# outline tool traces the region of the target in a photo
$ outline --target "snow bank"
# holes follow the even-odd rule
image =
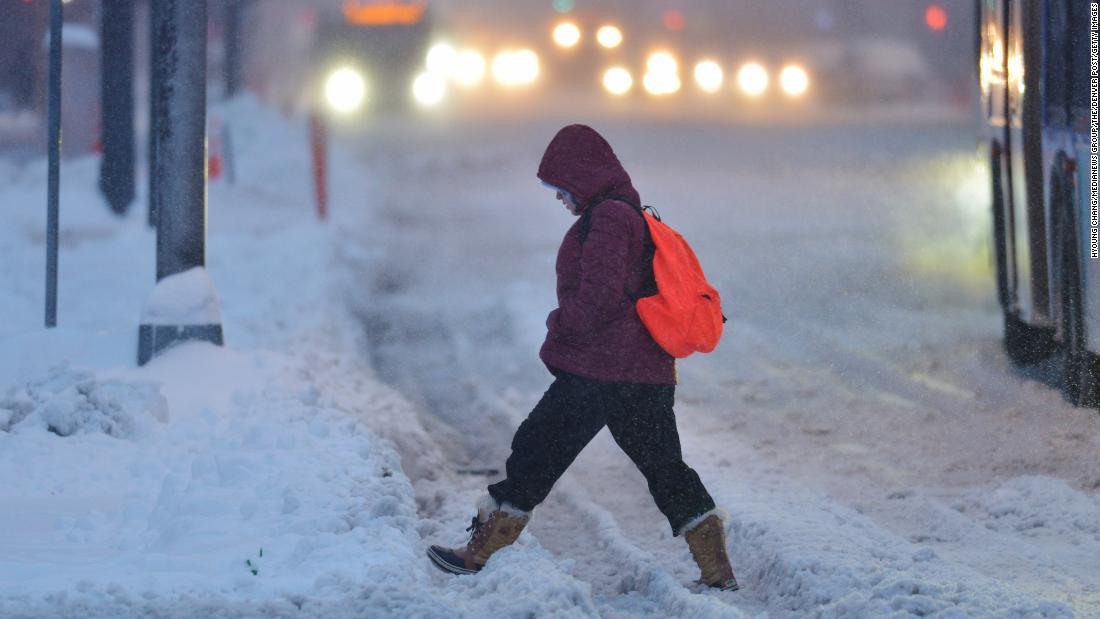
[[[332,225],[315,221],[302,121],[288,121],[246,97],[215,111],[234,134],[237,183],[210,185],[207,269],[174,277],[146,309],[162,318],[179,319],[176,290],[214,287],[221,306],[202,294],[202,311],[224,321],[226,348],[195,342],[174,347],[142,368],[136,367],[136,337],[142,306],[153,288],[154,238],[145,225],[142,201],[123,219],[110,214],[95,190],[97,162],[93,157],[64,163],[61,213],[61,329],[41,329],[45,176],[42,162],[3,173],[11,178],[0,194],[10,225],[0,229],[0,275],[9,283],[0,295],[0,533],[0,617],[388,616],[595,616],[589,590],[536,546],[503,555],[478,579],[440,579],[425,557],[421,533],[434,526],[420,519],[407,471],[429,480],[445,463],[403,397],[375,380],[363,354],[360,327],[343,306],[345,290],[356,282],[335,260],[334,231],[360,225],[358,205],[368,191],[342,154],[333,153]]]
[[[407,563],[418,560],[415,505],[395,451],[368,430],[364,421],[324,404],[317,388],[299,378],[294,358],[273,353],[244,353],[201,344],[189,344],[173,349],[144,368],[120,373],[143,381],[133,390],[121,379],[103,378],[92,370],[60,372],[28,386],[32,394],[46,393],[42,423],[34,423],[36,410],[0,436],[4,513],[0,517],[0,571],[7,586],[0,600],[0,615],[36,614],[64,598],[93,610],[104,604],[115,612],[146,612],[136,601],[131,608],[114,598],[119,590],[157,606],[184,609],[189,601],[219,598],[241,602],[345,595],[369,574],[385,575],[384,583],[406,578]],[[123,435],[124,421],[142,411],[152,417],[143,435]]]
[[[817,616],[863,617],[894,616],[982,617],[1074,617],[1068,606],[1010,590],[998,581],[995,574],[984,574],[940,558],[932,548],[897,537],[863,514],[811,493],[776,492],[723,481],[717,494],[729,501],[732,516],[727,528],[733,561],[742,568],[739,578],[743,585],[766,594],[768,607]]]
[[[132,438],[148,430],[150,422],[168,422],[167,403],[154,383],[119,380],[98,380],[94,372],[73,370],[65,363],[39,379],[9,388],[8,393],[0,399],[0,431],[20,434],[31,429],[46,430],[62,437],[83,433],[101,433],[118,438]]]
[[[221,320],[219,307],[214,285],[206,270],[200,267],[196,267],[164,278],[158,282],[146,303],[142,315],[142,323],[153,325],[200,325],[219,324]]]

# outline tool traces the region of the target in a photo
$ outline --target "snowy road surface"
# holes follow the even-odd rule
[[[591,120],[616,149],[643,197],[692,242],[732,317],[724,341],[713,355],[680,361],[677,413],[686,458],[730,515],[730,545],[742,592],[692,592],[695,570],[683,541],[672,537],[638,473],[604,431],[594,440],[539,509],[520,547],[535,540],[592,587],[596,611],[605,616],[865,616],[903,614],[957,616],[1100,616],[1100,415],[1068,406],[1043,380],[1045,367],[1024,374],[1010,367],[999,349],[999,315],[992,291],[988,251],[987,178],[976,154],[976,137],[965,113],[793,126]],[[424,470],[404,454],[422,518],[440,522],[424,541],[459,542],[475,494],[500,476],[461,473],[503,467],[512,433],[551,380],[537,358],[547,312],[553,308],[553,258],[570,217],[533,176],[542,150],[564,119],[377,126],[354,143],[364,167],[379,185],[367,227],[344,230],[343,253],[359,274],[348,296],[365,324],[376,371],[418,405],[423,424],[450,459],[452,470]],[[523,569],[508,550],[500,556],[513,569]]]
[[[432,568],[424,554],[429,543],[461,543],[473,502],[503,466],[512,432],[551,381],[536,356],[553,298],[553,255],[570,218],[533,176],[542,148],[564,119],[520,122],[515,118],[372,128],[332,152],[330,220],[313,217],[305,124],[245,96],[218,109],[235,136],[237,184],[211,183],[207,266],[221,303],[227,346],[185,345],[141,368],[133,367],[138,315],[153,282],[153,238],[139,207],[122,221],[108,213],[95,188],[99,162],[94,156],[65,162],[62,177],[60,329],[41,329],[45,161],[0,168],[0,200],[9,222],[0,231],[0,612],[6,617],[326,617],[1100,617],[1099,415],[1069,407],[1044,382],[1050,367],[1021,374],[1003,361],[988,268],[984,179],[967,119],[933,114],[771,127],[665,121],[593,121],[615,144],[643,195],[692,241],[726,301],[729,332],[715,354],[681,362],[677,409],[685,454],[729,516],[726,530],[741,592],[697,591],[690,554],[652,504],[640,474],[604,433],[597,437],[536,513],[531,528],[475,577],[453,577]]]

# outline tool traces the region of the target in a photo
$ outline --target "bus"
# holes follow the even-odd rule
[[[1096,407],[1100,402],[1100,263],[1097,253],[1094,171],[1092,165],[1090,34],[1095,4],[1087,0],[976,0],[976,47],[984,146],[990,161],[994,255],[997,299],[1003,311],[1004,329],[1003,345],[1007,355],[1017,365],[1030,365],[1049,359],[1061,366],[1061,383],[1066,398],[1075,405]]]
[[[412,104],[411,90],[414,79],[423,64],[432,29],[426,0],[343,0],[339,10],[322,11],[319,17],[312,53],[314,71],[312,92],[321,92],[327,108],[343,115],[354,115],[367,108],[385,113],[402,112]]]

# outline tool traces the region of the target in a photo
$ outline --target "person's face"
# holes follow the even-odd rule
[[[571,202],[561,191],[556,191],[556,198],[563,203],[563,204],[570,213],[575,216],[579,213],[576,211],[574,206]]]

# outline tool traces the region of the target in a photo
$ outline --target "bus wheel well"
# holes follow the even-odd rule
[[[1057,349],[1053,328],[1033,326],[1023,321],[1012,308],[1012,292],[1009,287],[1010,279],[1005,207],[1005,195],[1001,171],[1003,148],[997,140],[993,140],[990,145],[991,183],[991,202],[996,280],[998,301],[1003,311],[1003,344],[1006,354],[1013,363],[1019,366],[1033,365],[1052,356]]]
[[[1057,254],[1056,258],[1061,340],[1063,394],[1073,405],[1095,407],[1100,403],[1100,358],[1086,349],[1085,310],[1081,278],[1080,229],[1073,207],[1076,203],[1072,195],[1072,178],[1069,174],[1064,154],[1060,154],[1050,181],[1052,218],[1055,225]]]

